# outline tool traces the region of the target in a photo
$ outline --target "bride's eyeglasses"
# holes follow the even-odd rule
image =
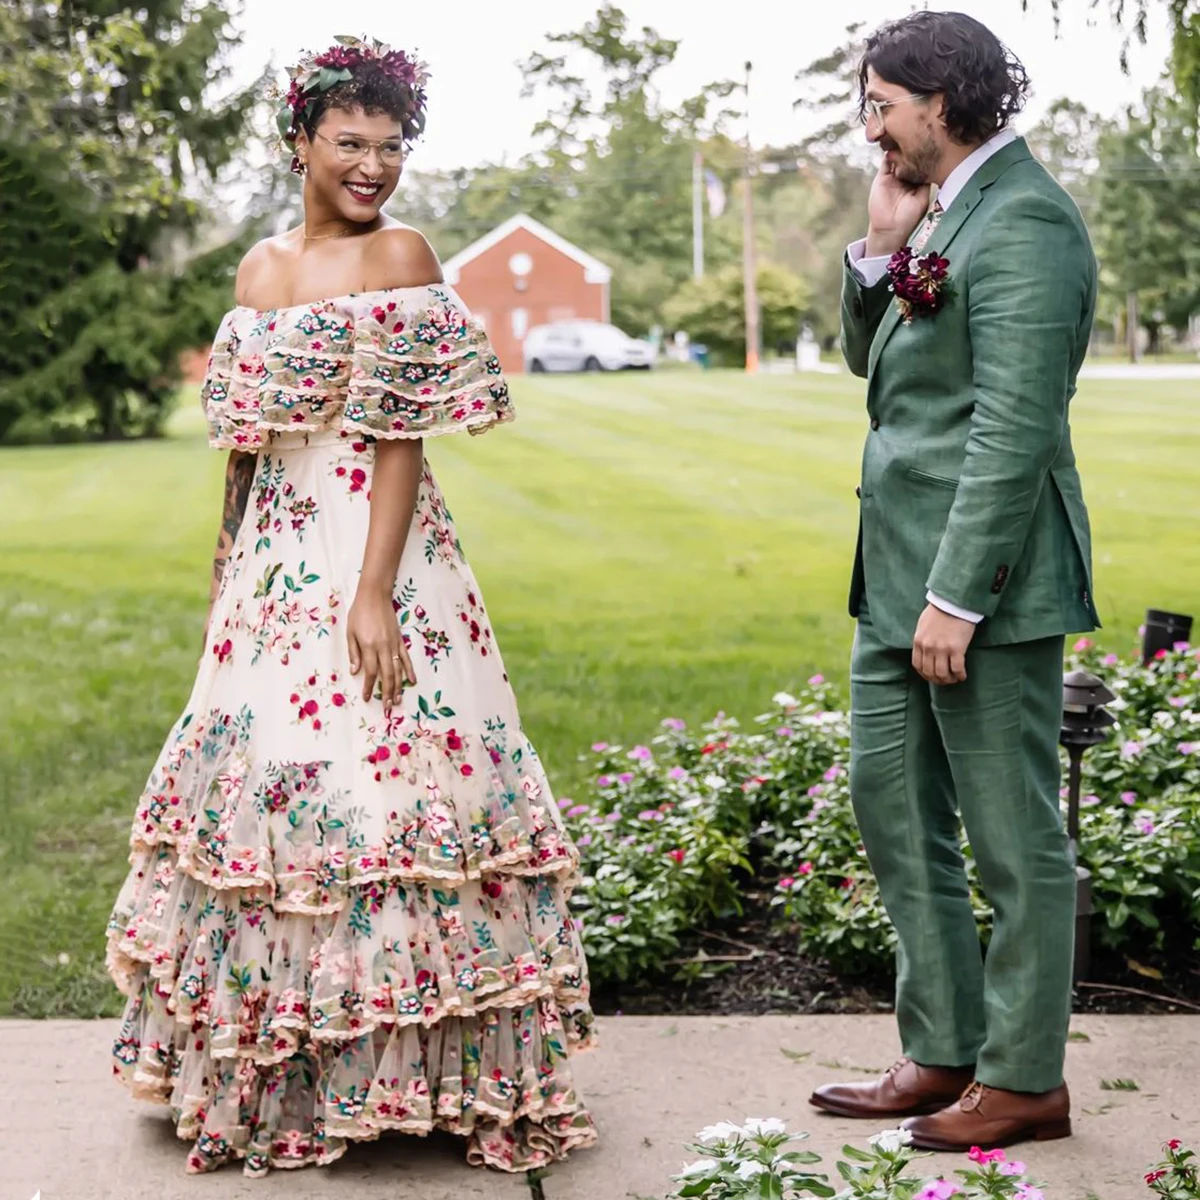
[[[404,157],[404,147],[402,141],[393,138],[375,141],[350,135],[343,135],[334,140],[316,131],[316,136],[331,144],[339,161],[350,164],[359,162],[366,158],[371,148],[376,148],[380,162],[383,166],[391,168],[402,165]]]

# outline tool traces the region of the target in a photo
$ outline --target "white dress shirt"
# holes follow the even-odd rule
[[[948,210],[975,172],[992,156],[1020,136],[1011,128],[1005,128],[977,148],[952,170],[936,193],[936,199],[944,212]],[[853,273],[864,287],[871,287],[880,282],[885,273],[891,255],[865,257],[866,238],[849,244],[847,252]],[[928,591],[927,601],[948,614],[977,624],[983,619],[983,615],[960,607]]]

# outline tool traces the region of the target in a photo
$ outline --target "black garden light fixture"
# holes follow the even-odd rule
[[[1143,665],[1149,665],[1160,651],[1171,651],[1176,644],[1189,642],[1193,624],[1193,616],[1186,614],[1174,613],[1160,610],[1148,609],[1145,616],[1142,649]]]
[[[1093,910],[1090,871],[1079,864],[1081,767],[1083,756],[1087,749],[1104,741],[1117,720],[1104,706],[1116,698],[1113,692],[1097,677],[1085,671],[1072,671],[1064,677],[1063,719],[1059,742],[1067,751],[1069,760],[1067,828],[1071,858],[1076,871],[1076,913],[1074,967],[1073,978],[1077,981],[1085,977],[1090,967],[1090,921]]]

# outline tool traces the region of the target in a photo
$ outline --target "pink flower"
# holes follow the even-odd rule
[[[1094,642],[1086,637],[1082,637],[1074,644],[1073,649],[1075,653],[1083,653],[1094,648]]]
[[[790,737],[794,731],[790,728],[785,726],[781,726],[776,731],[777,736],[784,738]]]
[[[677,731],[683,731],[686,727],[686,722],[677,718],[667,718],[661,723],[665,727]]]
[[[597,778],[597,787],[604,789],[611,786],[612,780],[607,775],[603,775]]]
[[[823,777],[826,782],[832,782],[839,778],[844,773],[843,768],[835,764],[825,772]]]
[[[1196,752],[1196,743],[1184,742],[1179,744],[1178,750],[1181,755],[1187,756]]]
[[[679,781],[687,778],[687,772],[684,768],[676,766],[672,768],[668,773],[668,777],[674,781]]]
[[[1178,1151],[1181,1147],[1182,1144],[1180,1139],[1172,1139],[1166,1143],[1166,1149],[1171,1152]]]
[[[1131,740],[1124,743],[1121,750],[1121,757],[1125,760],[1129,760],[1138,757],[1144,750],[1144,744],[1137,741]]]
[[[566,814],[568,818],[576,817],[584,814],[590,811],[589,806],[585,804],[577,804],[567,809]]]
[[[809,861],[805,861],[799,865],[798,871],[800,875],[805,876],[811,875],[813,871],[813,864]]]
[[[1099,796],[1094,794],[1089,794],[1086,796],[1082,797],[1080,802],[1082,807],[1093,807],[1099,805],[1101,801]]]
[[[812,687],[816,687],[822,685],[825,681],[824,676],[818,673],[809,678],[808,685]]]
[[[593,839],[592,839],[591,835],[584,835],[577,840],[576,845],[580,847],[585,847],[591,844]]]
[[[1119,663],[1119,659],[1117,655],[1111,653],[1104,656],[1102,660],[1102,665],[1109,667],[1117,666]]]
[[[626,786],[634,781],[634,774],[626,772],[620,774],[618,777],[619,782]]]
[[[1018,1161],[1011,1161],[1000,1166],[999,1171],[1001,1175],[1013,1177],[1025,1174],[1027,1168],[1025,1163]]]
[[[668,857],[672,858],[676,863],[682,865],[686,855],[686,851],[682,847],[668,851]]]
[[[645,746],[640,745],[634,747],[629,753],[628,757],[635,760],[642,761],[647,761],[653,758],[652,750]]]
[[[601,753],[609,748],[609,744],[601,741],[593,744],[591,748],[594,753]]]
[[[1017,1186],[1015,1193],[1017,1200],[1046,1200],[1044,1193],[1036,1187],[1030,1184],[1022,1183]]]
[[[1147,816],[1140,816],[1136,818],[1134,823],[1137,830],[1144,835],[1148,836],[1154,834],[1156,830],[1156,826],[1153,820]]]
[[[915,1200],[949,1200],[953,1196],[961,1192],[961,1188],[955,1183],[943,1179],[939,1179],[929,1183],[916,1195]]]
[[[1137,803],[1137,794],[1132,791],[1125,791],[1121,793],[1120,798],[1125,805],[1131,806]]]
[[[1153,1185],[1166,1176],[1167,1172],[1164,1168],[1147,1173],[1145,1176],[1145,1182],[1149,1185]]]
[[[789,876],[781,879],[777,885],[780,890],[790,890],[795,885],[796,881],[794,878]]]
[[[1185,707],[1187,703],[1187,699],[1184,697],[1170,697],[1168,701],[1169,705],[1173,707],[1180,708]]]
[[[611,927],[620,926],[626,919],[623,914],[611,914],[605,918],[605,923]]]
[[[978,1146],[972,1146],[969,1151],[968,1157],[971,1161],[981,1165],[986,1165],[993,1162],[1002,1163],[1007,1159],[1004,1151],[1000,1149],[985,1151]]]

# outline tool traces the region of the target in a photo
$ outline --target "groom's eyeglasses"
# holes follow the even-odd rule
[[[860,116],[861,122],[865,125],[873,118],[877,124],[882,125],[885,119],[887,109],[895,105],[905,102],[926,99],[927,94],[909,94],[889,100],[866,99]]]

